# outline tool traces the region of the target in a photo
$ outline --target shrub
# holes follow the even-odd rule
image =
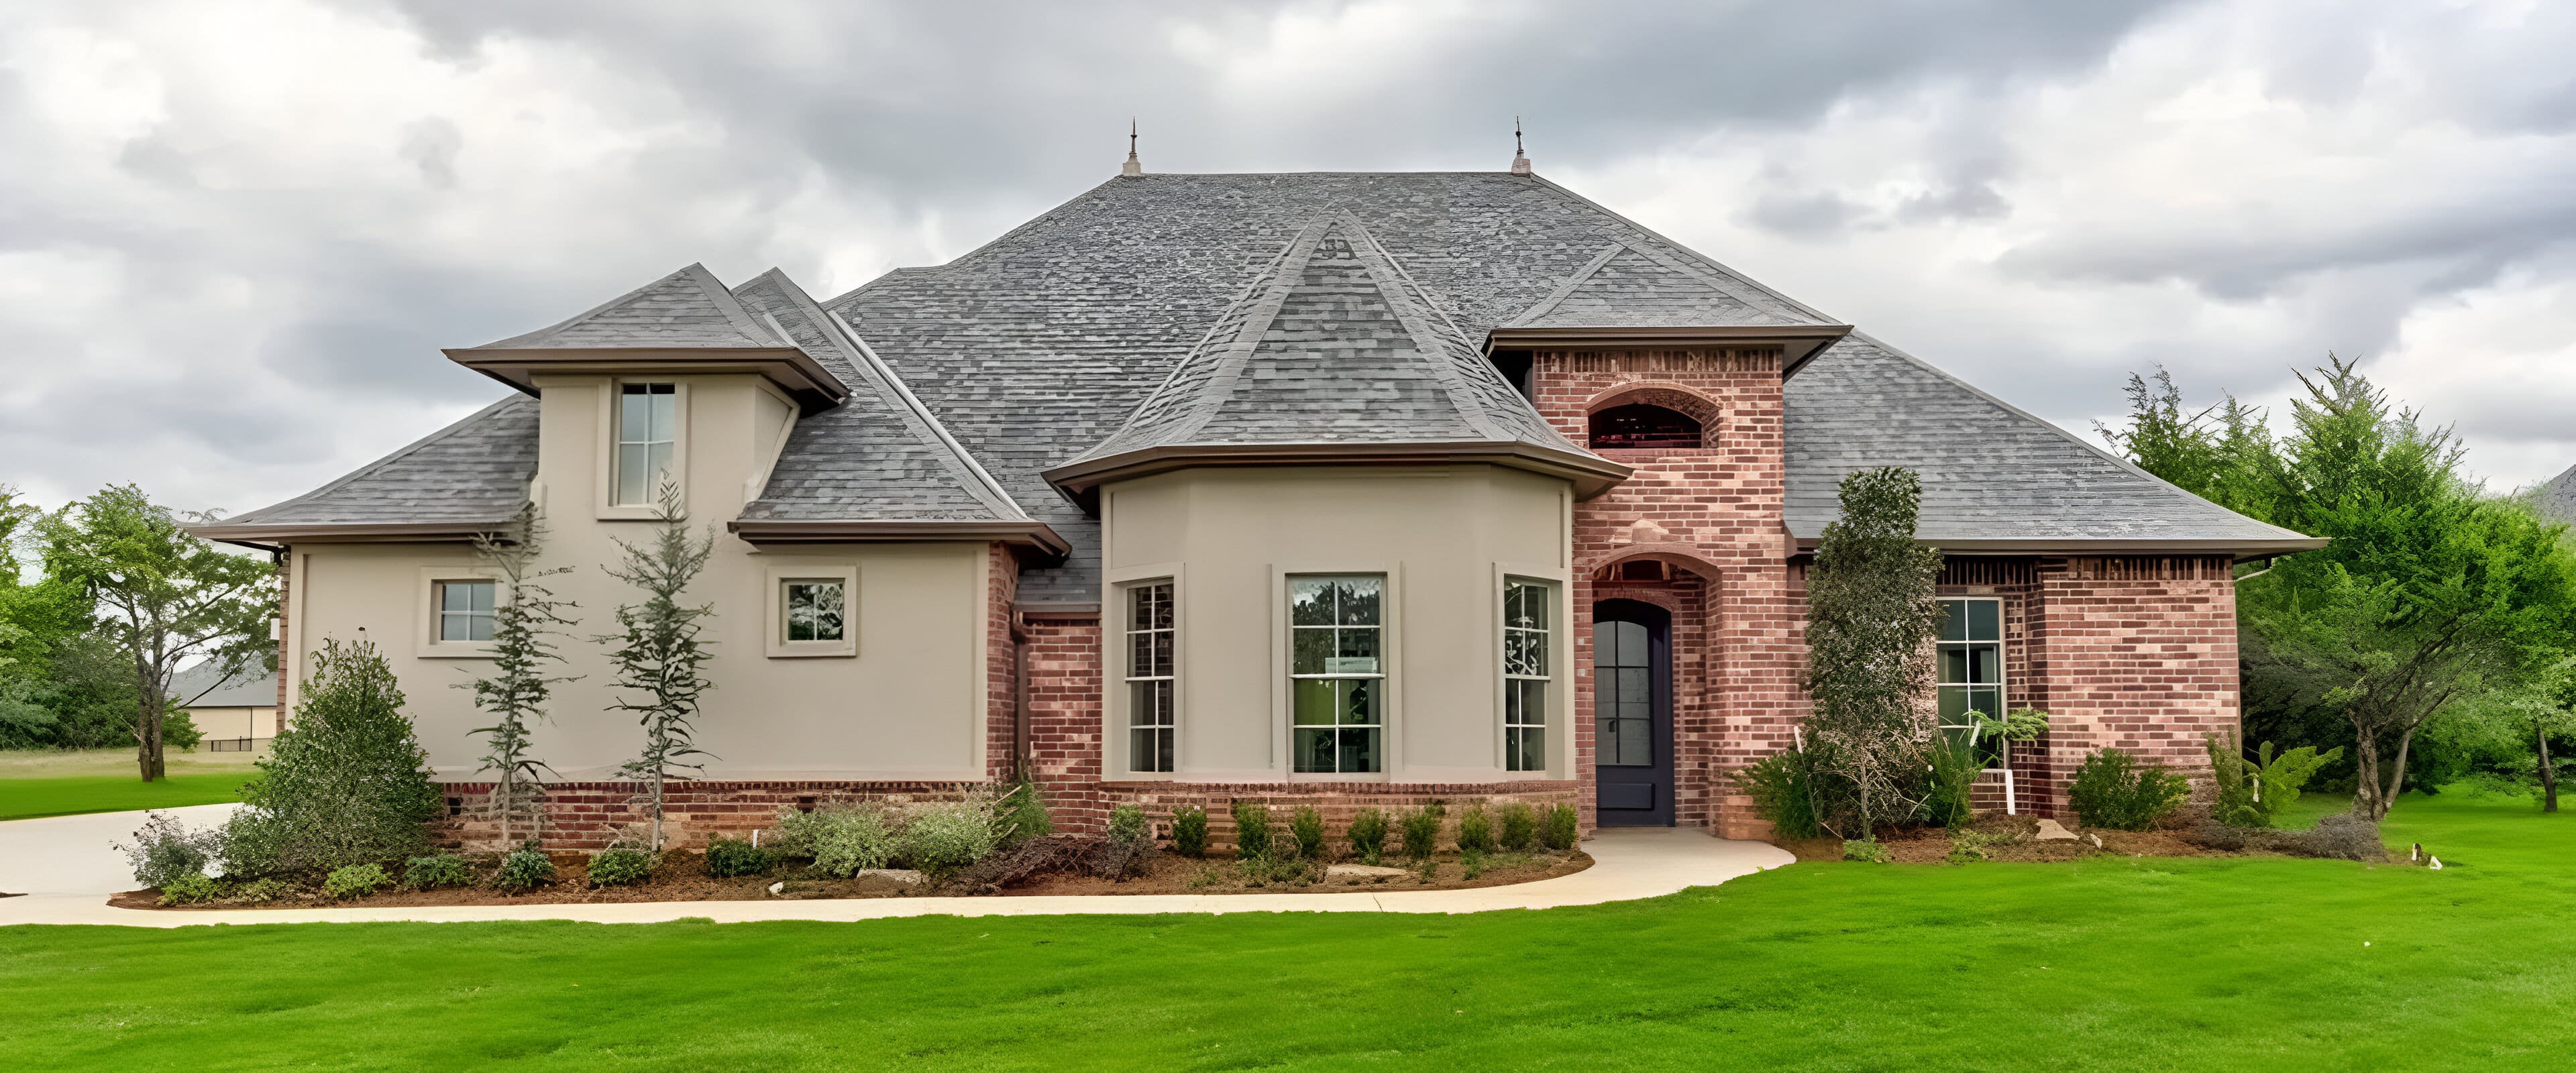
[[[216,881],[201,873],[190,873],[170,880],[160,886],[159,904],[165,906],[199,904],[214,900],[218,887]]]
[[[1323,859],[1326,839],[1324,821],[1320,809],[1313,806],[1303,806],[1296,810],[1289,825],[1289,833],[1293,841],[1296,855],[1306,860],[1317,861]]]
[[[1139,806],[1131,803],[1119,805],[1113,808],[1109,816],[1108,835],[1110,842],[1121,845],[1132,845],[1149,841],[1150,830],[1145,813]]]
[[[1236,828],[1236,856],[1241,859],[1255,859],[1271,856],[1273,827],[1269,807],[1258,803],[1237,800],[1232,805],[1232,813]]]
[[[2069,790],[2069,801],[2083,825],[2133,831],[2146,830],[2177,808],[2189,795],[2189,782],[2182,776],[2158,766],[2141,765],[2134,756],[2119,748],[2105,748],[2086,758]]]
[[[1557,803],[1547,807],[1542,815],[1541,836],[1543,844],[1551,850],[1563,851],[1572,849],[1579,836],[1579,812],[1573,804]]]
[[[1204,855],[1207,843],[1207,817],[1204,809],[1198,806],[1188,805],[1174,808],[1172,819],[1172,838],[1174,851],[1186,856],[1197,857]]]
[[[1355,813],[1346,830],[1346,836],[1353,855],[1363,863],[1373,866],[1380,864],[1389,830],[1389,826],[1385,813],[1376,807],[1363,807]]]
[[[414,857],[408,860],[404,868],[403,887],[417,891],[467,885],[473,882],[473,873],[469,864],[461,857],[450,854]]]
[[[710,838],[703,862],[709,875],[720,878],[727,878],[758,875],[770,870],[774,861],[769,851],[756,846],[749,839],[728,837]]]
[[[274,878],[261,878],[234,888],[228,893],[227,900],[248,904],[261,904],[274,901],[284,896],[289,890],[287,882]]]
[[[1527,852],[1536,846],[1538,836],[1536,811],[1526,802],[1512,802],[1499,809],[1500,831],[1500,844],[1504,849],[1514,852]]]
[[[775,826],[776,838],[773,845],[779,852],[812,857],[814,871],[845,878],[859,871],[886,867],[903,849],[897,823],[878,805],[864,804],[831,806],[805,813],[782,807]]]
[[[944,876],[983,860],[999,848],[1000,840],[994,820],[994,802],[988,798],[972,798],[964,801],[918,804],[906,811],[900,838],[901,856],[919,870],[934,877]]]
[[[2342,757],[2340,746],[2320,755],[2313,746],[2303,746],[2275,755],[2273,743],[2264,743],[2253,760],[2244,757],[2240,739],[2232,732],[2226,737],[2204,735],[2205,744],[2210,754],[2217,801],[2211,818],[2223,825],[2264,828],[2275,826],[2281,811],[2297,800],[2305,784],[2319,769]]]
[[[1965,864],[1989,859],[1988,848],[2005,840],[2003,836],[1977,831],[1963,827],[1952,828],[1949,840],[1950,844],[1945,859],[1950,864]]]
[[[333,900],[347,900],[366,896],[391,883],[392,879],[379,864],[372,863],[345,866],[331,871],[324,880],[322,891]]]
[[[1398,816],[1398,826],[1404,853],[1411,860],[1419,861],[1431,859],[1437,849],[1437,841],[1444,809],[1436,803],[1427,803],[1404,811]]]
[[[1964,826],[1972,817],[1971,800],[1972,788],[1984,765],[1971,747],[1943,738],[1927,751],[1928,777],[1923,806],[1929,823],[1954,830]]]
[[[556,876],[556,869],[550,858],[533,844],[511,853],[504,858],[492,881],[497,888],[511,892],[525,891],[552,881]]]
[[[1771,822],[1775,835],[1784,838],[1815,838],[1823,834],[1812,796],[1813,776],[1813,757],[1805,751],[1794,747],[1771,755],[1733,772],[1732,779],[1737,788],[1751,798],[1757,815]]]
[[[270,871],[325,872],[351,865],[408,857],[427,848],[427,824],[444,812],[444,800],[433,781],[389,663],[369,641],[345,642],[326,639],[290,724],[276,735],[269,755],[257,762],[263,777],[245,786],[245,806],[228,825],[225,848],[228,872],[245,876]]]
[[[1461,852],[1491,853],[1496,847],[1490,818],[1483,805],[1469,805],[1461,811],[1456,842]]]
[[[616,846],[601,851],[590,858],[586,871],[586,879],[591,887],[621,886],[638,884],[650,878],[658,863],[657,855],[640,848]]]
[[[1038,787],[1033,782],[1023,781],[1010,789],[1001,799],[996,809],[1001,844],[1011,845],[1052,834],[1054,829],[1051,817],[1041,798]]]
[[[201,875],[215,859],[222,844],[220,832],[213,830],[192,830],[170,813],[150,810],[143,825],[132,834],[133,843],[114,843],[114,847],[126,856],[136,881],[146,887],[166,889],[170,884],[192,875]]]
[[[1479,878],[1486,864],[1485,851],[1465,848],[1462,844],[1460,861],[1464,880],[1474,880]],[[1462,824],[1464,819],[1462,814]]]
[[[1874,839],[1862,839],[1860,840],[1844,840],[1843,845],[1843,859],[1847,861],[1874,863],[1892,863],[1893,855],[1885,846]]]

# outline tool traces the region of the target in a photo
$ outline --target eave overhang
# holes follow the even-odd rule
[[[2322,549],[2330,543],[2327,538],[2301,537],[2272,539],[2178,538],[2040,538],[1918,539],[1919,543],[1935,547],[1946,554],[1964,556],[2046,556],[2067,557],[2144,554],[2191,555],[2226,555],[2240,562]],[[1820,538],[1802,537],[1795,540],[1798,555],[1813,555]]]
[[[1596,350],[1679,349],[1700,346],[1780,345],[1783,349],[1783,376],[1792,375],[1823,348],[1851,333],[1853,326],[1846,324],[1817,325],[1694,326],[1498,327],[1489,332],[1485,348],[1488,355],[1498,349],[1579,349]]]
[[[776,347],[588,348],[518,348],[484,347],[443,350],[450,359],[532,396],[538,394],[535,378],[546,375],[639,373],[645,375],[720,374],[758,374],[796,400],[805,414],[837,406],[850,395],[848,386],[805,351],[796,347]]]
[[[270,550],[289,544],[310,543],[462,542],[507,531],[510,518],[485,521],[418,523],[213,523],[183,526],[184,530],[202,539]]]
[[[990,541],[1029,547],[1050,558],[1061,558],[1071,550],[1070,543],[1045,523],[1028,521],[877,520],[796,520],[738,519],[727,524],[732,534],[756,546],[823,543],[880,543],[936,541]]]
[[[1232,444],[1160,446],[1072,462],[1044,471],[1041,475],[1074,503],[1096,513],[1098,488],[1104,484],[1188,468],[1221,467],[1360,466],[1410,466],[1473,463],[1499,465],[1571,480],[1578,500],[1589,500],[1610,490],[1631,475],[1634,468],[1589,454],[1514,442],[1401,443]]]

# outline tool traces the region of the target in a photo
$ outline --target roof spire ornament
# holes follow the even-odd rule
[[[1130,153],[1121,168],[1121,176],[1126,177],[1141,176],[1144,172],[1137,151],[1137,130],[1135,118],[1131,116]]]
[[[1531,174],[1531,165],[1523,150],[1521,117],[1515,115],[1515,155],[1510,167],[1510,174],[1518,176],[1527,176]]]

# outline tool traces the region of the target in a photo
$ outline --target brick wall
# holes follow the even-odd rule
[[[2224,557],[2145,557],[2047,559],[2038,564],[2028,650],[2032,675],[2053,718],[2035,787],[2052,815],[2064,815],[2064,793],[2082,759],[2102,747],[2118,747],[2154,761],[2204,775],[2209,768],[2202,735],[2237,730],[2240,717],[2238,654],[2232,564]]]
[[[1453,844],[1459,815],[1468,805],[1483,804],[1490,813],[1515,801],[1538,807],[1562,803],[1588,805],[1588,796],[1575,780],[1526,780],[1509,782],[1462,784],[1362,782],[1304,782],[1221,784],[1161,782],[1113,782],[1099,787],[1108,806],[1133,803],[1142,807],[1157,832],[1167,834],[1173,810],[1194,805],[1204,809],[1209,817],[1210,847],[1232,851],[1237,829],[1232,816],[1233,804],[1241,800],[1267,805],[1272,811],[1276,830],[1283,832],[1297,808],[1312,806],[1323,814],[1328,840],[1341,847],[1350,820],[1361,808],[1376,807],[1386,811],[1392,824],[1395,812],[1430,803],[1444,806],[1442,844]]]
[[[1014,780],[1019,773],[1014,770],[1018,709],[1018,656],[1013,625],[1018,563],[1008,546],[997,542],[988,546],[986,657],[987,718],[986,767],[988,777],[997,782]]]
[[[1101,627],[1097,616],[1085,619],[1030,616],[1022,625],[1028,673],[1028,724],[1031,776],[1040,784],[1060,832],[1089,834],[1105,832],[1106,807],[1101,782],[1103,777]]]
[[[983,784],[957,782],[691,781],[666,786],[664,827],[666,846],[701,850],[710,836],[747,836],[752,830],[770,827],[781,808],[808,809],[821,805],[872,800],[891,804],[960,799]],[[637,782],[555,782],[546,786],[544,847],[555,852],[596,852],[627,831],[640,835],[651,820],[643,786]],[[473,852],[502,851],[497,821],[482,818],[482,804],[492,792],[491,783],[450,783],[442,786],[451,813],[442,828],[442,843]]]

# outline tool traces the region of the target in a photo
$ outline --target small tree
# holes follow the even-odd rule
[[[2549,742],[2554,735],[2576,734],[2576,658],[2556,662],[2539,676],[2537,685],[2528,698],[2516,706],[2518,730],[2526,731],[2533,745],[2544,813],[2554,813],[2559,810],[2555,763]]]
[[[275,607],[272,564],[253,557],[227,553],[185,531],[181,517],[151,501],[138,486],[111,486],[42,520],[45,564],[51,576],[79,585],[97,605],[92,628],[113,644],[131,671],[141,706],[133,728],[140,778],[147,783],[165,776],[165,724],[173,677],[181,665],[202,657],[215,662],[226,677],[256,663],[272,667],[275,653],[266,628]],[[187,521],[212,521],[212,515],[189,515]]]
[[[624,775],[646,781],[651,815],[651,848],[661,850],[667,781],[704,768],[688,758],[708,755],[694,745],[694,721],[700,712],[702,696],[712,685],[700,672],[711,653],[699,637],[712,605],[684,606],[678,598],[701,572],[713,549],[713,532],[693,540],[677,485],[667,480],[657,487],[657,512],[661,523],[654,540],[644,547],[617,540],[625,556],[621,565],[604,568],[608,574],[641,590],[646,598],[641,605],[620,605],[615,614],[623,633],[598,637],[599,642],[614,646],[610,653],[621,692],[614,708],[638,714],[645,738],[643,752],[620,768]]]
[[[1900,814],[1903,780],[1918,768],[1934,728],[1925,702],[1934,681],[1933,653],[1943,614],[1934,588],[1943,559],[1939,551],[1915,542],[1921,487],[1917,473],[1901,467],[1851,473],[1840,485],[1841,515],[1825,529],[1808,580],[1808,691],[1814,708],[1805,726],[1822,767],[1854,784],[1861,838],[1870,838],[1880,817]]]
[[[257,763],[263,777],[245,786],[246,809],[237,814],[226,852],[233,870],[325,872],[347,866],[398,860],[423,851],[428,842],[426,826],[441,812],[440,793],[432,780],[392,668],[372,642],[326,639],[302,687],[293,721],[275,737],[270,754]]]
[[[476,706],[494,717],[493,725],[470,731],[486,740],[480,771],[493,774],[496,784],[486,808],[499,822],[502,845],[510,847],[514,819],[527,819],[531,838],[541,835],[542,772],[551,771],[533,754],[532,727],[542,720],[554,686],[576,677],[546,675],[548,665],[563,661],[551,638],[573,623],[563,613],[576,605],[556,598],[544,579],[570,572],[570,567],[540,568],[545,530],[541,516],[531,504],[502,533],[478,535],[474,544],[478,557],[500,575],[502,593],[494,609],[491,676],[458,686],[474,690]]]

